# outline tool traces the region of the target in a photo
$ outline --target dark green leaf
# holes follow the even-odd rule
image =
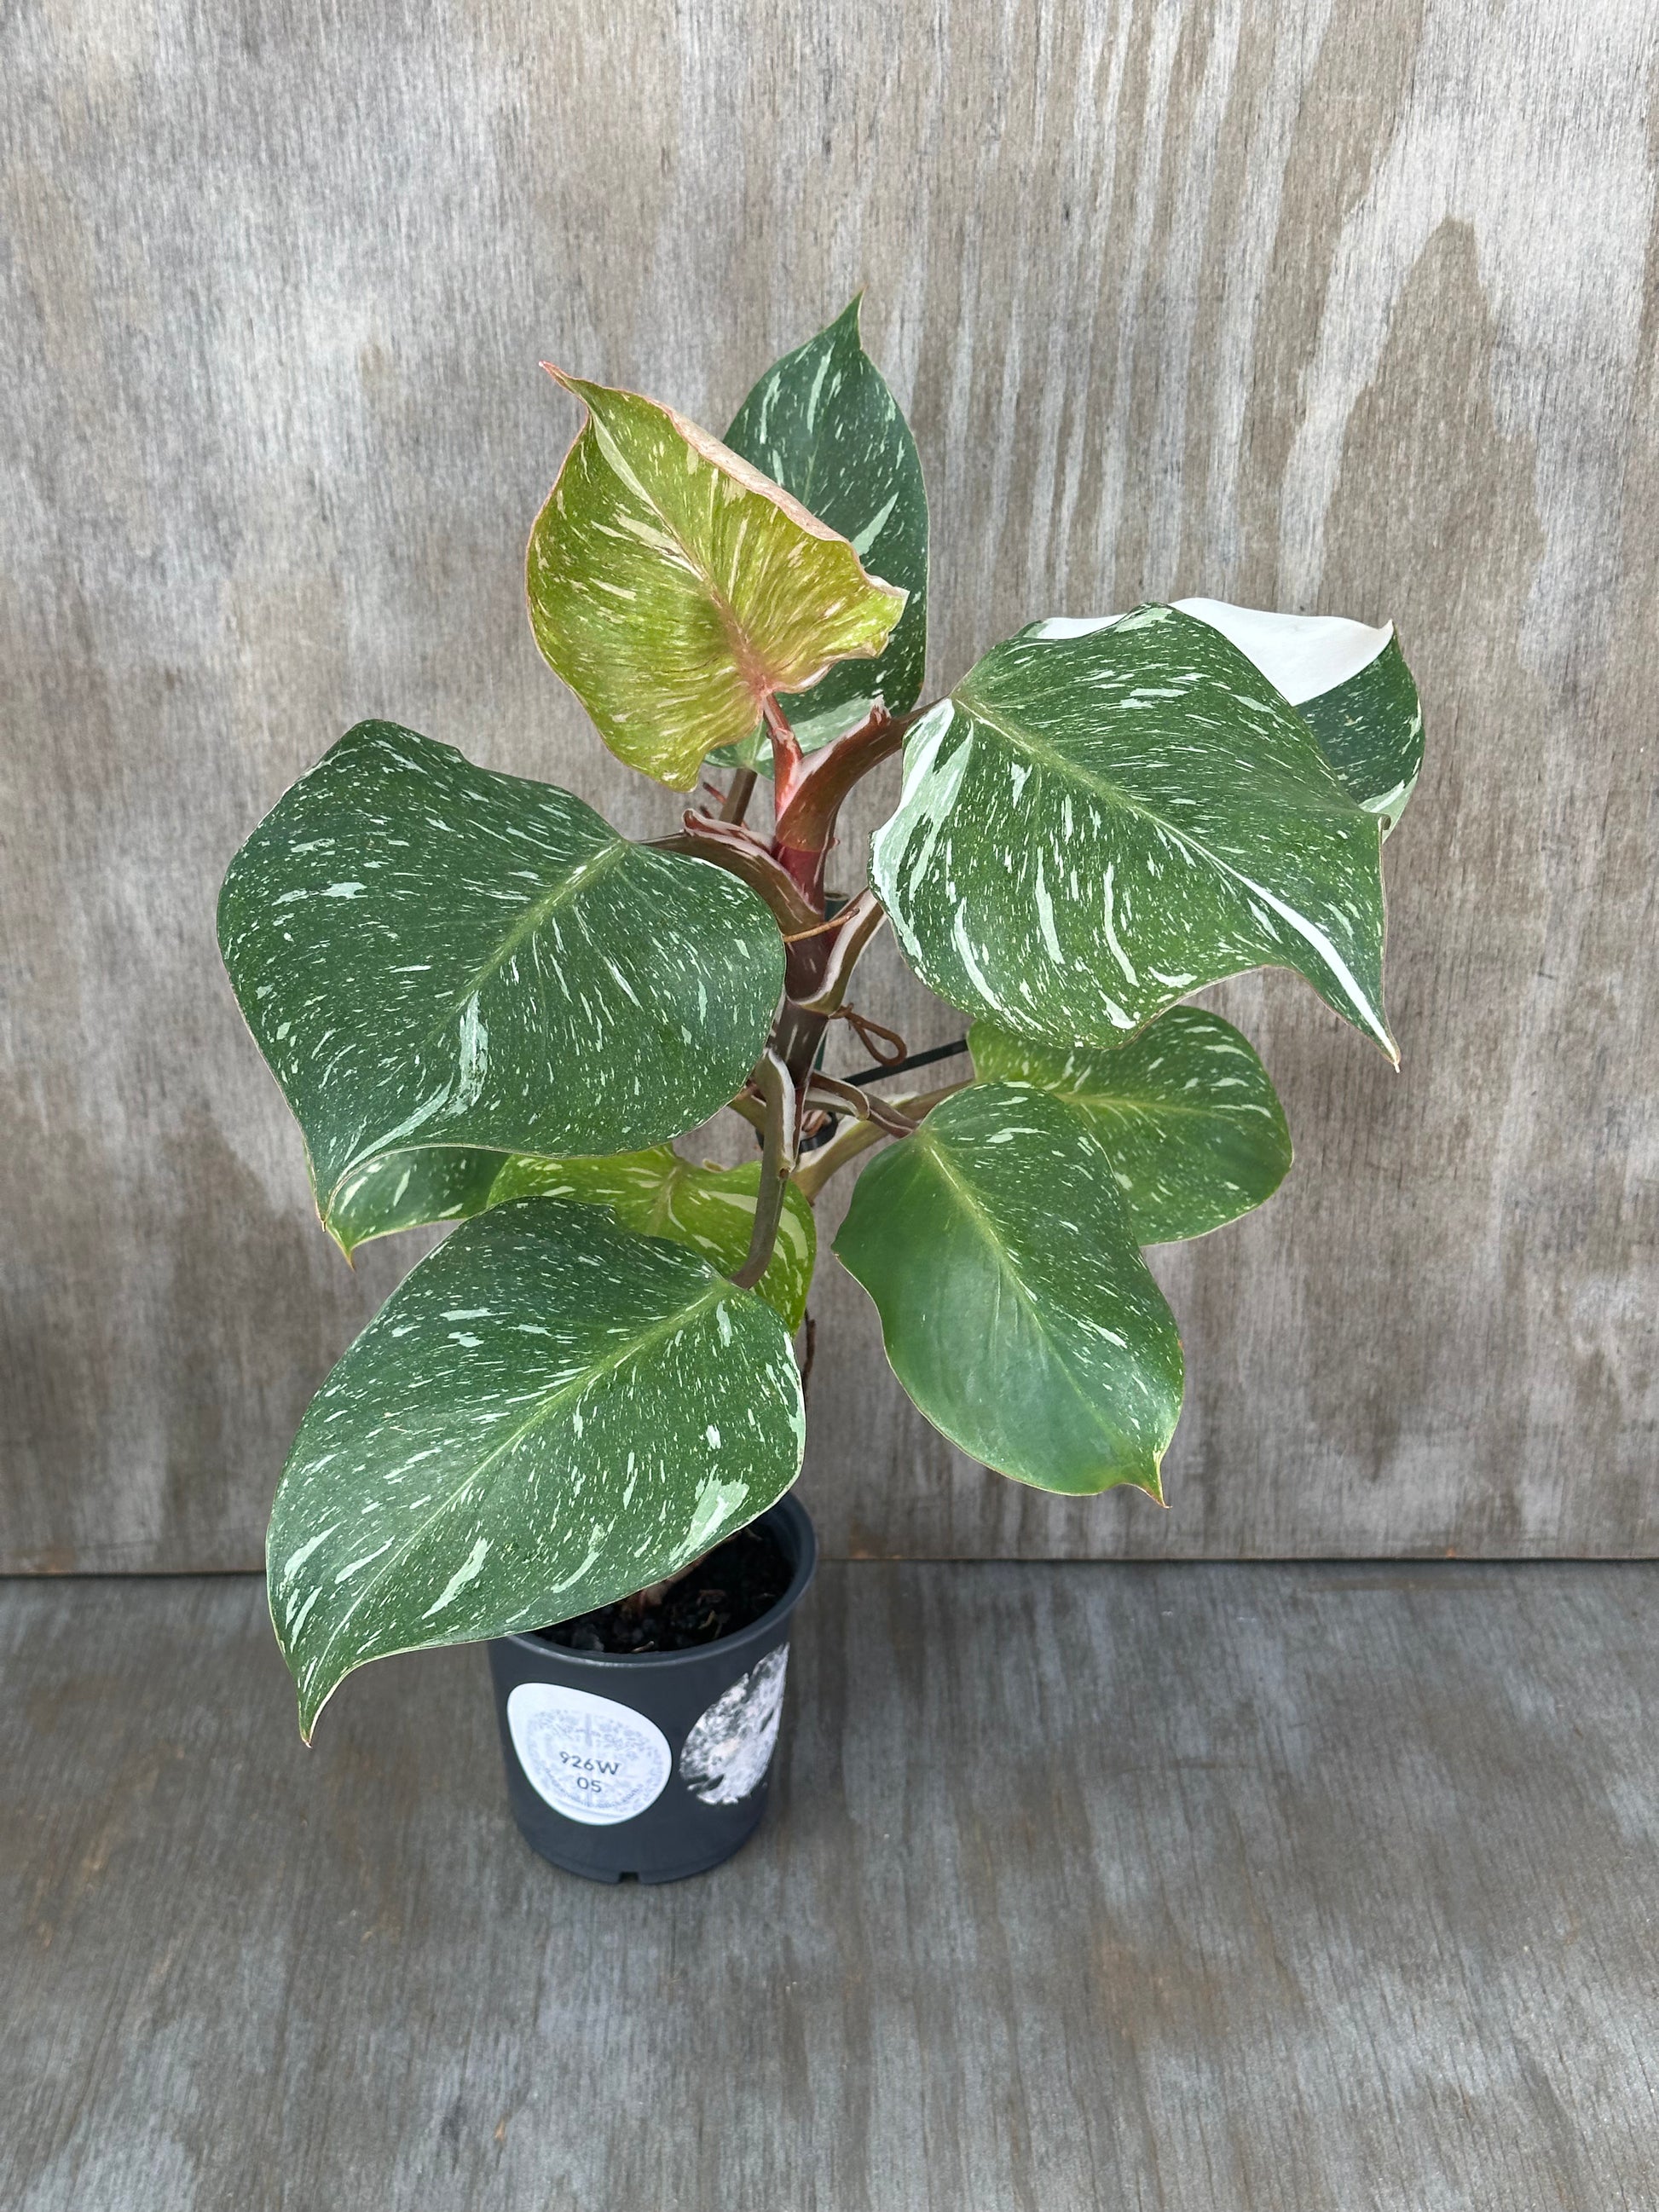
[[[1207,1011],[1178,1005],[1132,1039],[1115,1048],[1060,1048],[1016,1038],[985,1022],[975,1023],[969,1038],[980,1079],[1033,1085],[1052,1094],[1079,1115],[1107,1152],[1138,1243],[1159,1243],[1203,1235],[1261,1204],[1278,1188],[1291,1162],[1291,1145],[1282,1108],[1261,1060],[1237,1029]]]
[[[361,1178],[387,1153],[459,1146],[556,1155],[631,1151],[695,1127],[737,1092],[761,1051],[782,984],[784,948],[773,917],[745,885],[708,864],[630,844],[567,792],[473,767],[458,751],[392,725],[366,722],[348,733],[279,803],[232,863],[219,903],[220,945],[240,1004],[303,1130],[320,1214],[345,1245],[406,1218],[429,1178],[393,1197],[402,1167]],[[468,1189],[474,1170],[445,1164],[433,1176],[459,1176]]]
[[[1176,604],[1231,638],[1308,722],[1345,788],[1365,810],[1381,818],[1384,836],[1397,823],[1414,789],[1424,758],[1424,731],[1418,693],[1391,625],[1376,629],[1343,617],[1291,616],[1238,607],[1207,599],[1188,599]]]
[[[350,1171],[338,1182],[325,1224],[349,1258],[360,1243],[415,1226],[461,1220],[483,1210],[507,1154],[474,1146],[415,1146],[386,1153]]]
[[[1180,1413],[1183,1364],[1175,1323],[1138,1250],[1104,1150],[1078,1115],[1044,1092],[1006,1083],[976,1084],[938,1105],[914,1134],[877,1157],[862,1175],[834,1249],[877,1304],[890,1363],[918,1407],[954,1443],[995,1469],[1048,1491],[1089,1493],[1126,1481],[1161,1497],[1158,1468]]]
[[[781,702],[804,751],[811,752],[865,720],[878,700],[894,714],[908,711],[921,694],[926,658],[928,512],[920,459],[908,425],[881,374],[863,350],[859,327],[860,301],[856,298],[834,323],[775,364],[753,387],[726,432],[726,443],[852,544],[868,570],[908,593],[900,620],[878,659],[839,661],[817,684]],[[757,735],[720,756],[769,769],[769,747]]]
[[[1289,966],[1396,1059],[1382,1009],[1382,900],[1378,823],[1344,793],[1308,726],[1237,648],[1207,623],[1164,607],[1147,607],[1108,623],[1041,623],[994,649],[909,734],[901,805],[874,840],[872,878],[902,945],[924,980],[950,1002],[1029,1038],[1112,1045],[1196,987],[1260,963]]]
[[[623,1230],[602,1208],[530,1198],[500,1206],[459,1229],[410,1274],[336,1368],[309,1408],[286,1466],[267,1540],[270,1603],[277,1638],[298,1687],[301,1731],[308,1740],[325,1701],[351,1668],[388,1654],[532,1628],[584,1612],[662,1578],[761,1513],[795,1480],[805,1429],[798,1374],[783,1321],[757,1295],[738,1289],[694,1253]]]

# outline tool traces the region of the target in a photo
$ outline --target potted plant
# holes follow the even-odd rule
[[[1141,1248],[1206,1233],[1266,1200],[1291,1159],[1284,1113],[1250,1044],[1188,994],[1258,963],[1289,967],[1387,1054],[1381,845],[1412,793],[1423,750],[1416,693],[1391,629],[1185,600],[1109,617],[1042,619],[997,645],[924,708],[928,512],[914,440],[860,338],[857,303],[760,379],[721,441],[651,399],[553,372],[588,410],[528,543],[528,607],[537,642],[621,759],[697,801],[667,839],[631,843],[566,791],[478,768],[447,744],[380,721],[352,728],[280,801],[231,863],[219,904],[220,945],[239,1003],[301,1126],[321,1224],[343,1249],[413,1224],[457,1222],[335,1368],[307,1411],[277,1492],[269,1536],[269,1603],[307,1740],[339,1680],[369,1659],[436,1644],[490,1638],[515,1812],[538,1850],[586,1873],[667,1877],[725,1856],[759,1817],[793,1607],[811,1571],[811,1529],[788,1492],[804,1449],[802,1383],[793,1351],[816,1255],[812,1202],[842,1168],[869,1157],[834,1249],[875,1301],[898,1381],[944,1435],[995,1471],[1056,1492],[1135,1486],[1155,1498],[1184,1387],[1180,1339]],[[971,1018],[970,1055],[903,1093],[874,1087],[908,1058],[840,1079],[822,1069],[830,1024],[844,1018],[875,1048],[889,1036],[850,998],[860,952],[885,922],[923,981]],[[848,792],[902,746],[903,791],[851,896],[826,893],[826,865]],[[728,1107],[754,1127],[759,1156],[725,1170],[683,1158],[672,1141]],[[770,830],[747,817],[769,778]]]

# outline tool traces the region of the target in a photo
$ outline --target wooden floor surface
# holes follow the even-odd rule
[[[667,1889],[597,1887],[531,1857],[507,1821],[483,1657],[466,1650],[378,1665],[345,1686],[306,1754],[252,1579],[0,1584],[0,2202],[12,2212],[1650,2212],[1659,2202],[1659,1566],[860,1565],[826,1568],[799,1620],[778,1793],[760,1837],[723,1872]]]

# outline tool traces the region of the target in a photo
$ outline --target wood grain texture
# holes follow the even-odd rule
[[[252,1565],[281,1456],[310,1392],[413,1253],[377,1249],[350,1275],[311,1221],[296,1138],[234,1011],[212,948],[212,894],[230,853],[286,783],[359,716],[391,714],[495,766],[562,780],[634,833],[665,825],[672,805],[611,763],[533,650],[522,607],[521,544],[576,419],[538,359],[647,389],[718,425],[763,365],[868,285],[866,334],[913,416],[933,493],[935,683],[1027,617],[1186,593],[1400,621],[1430,717],[1430,769],[1389,854],[1399,1079],[1279,976],[1217,994],[1261,1048],[1285,1098],[1301,1158],[1262,1215],[1159,1261],[1189,1352],[1189,1405],[1168,1465],[1169,1514],[1135,1497],[1063,1504],[983,1475],[935,1438],[884,1372],[872,1309],[826,1266],[807,1490],[832,1554],[1650,1553],[1659,1541],[1655,1368],[1654,641],[1659,614],[1654,106],[1659,18],[1645,0],[1093,0],[1085,7],[875,6],[755,12],[732,0],[354,9],[21,0],[0,20],[0,354],[11,410],[0,525],[5,1025],[0,1562],[23,1568]],[[886,950],[866,998],[921,1045],[958,1030]]]
[[[299,1747],[257,1580],[13,1583],[0,1591],[0,2196],[11,2212],[253,2212],[326,2205],[416,2212],[671,2206],[678,2212],[1646,2212],[1659,2197],[1659,1996],[1656,1574],[1649,1565],[832,1565],[799,1615],[774,1802],[755,1841],[717,1874],[664,1889],[592,1886],[534,1859],[510,1826],[486,1669],[477,1653],[445,1652],[374,1667],[341,1692],[312,1754]]]

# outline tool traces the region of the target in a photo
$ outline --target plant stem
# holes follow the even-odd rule
[[[895,717],[878,708],[865,723],[808,758],[788,788],[779,790],[773,846],[782,860],[791,851],[825,853],[830,847],[841,806],[855,784],[880,762],[899,748],[905,733],[922,711]]]
[[[796,1150],[797,1090],[789,1068],[770,1047],[757,1065],[753,1079],[764,1100],[766,1113],[761,1172],[749,1251],[743,1266],[732,1279],[739,1288],[752,1289],[767,1270],[775,1247]]]
[[[796,1169],[793,1178],[797,1188],[811,1204],[828,1182],[843,1166],[891,1134],[901,1133],[872,1117],[868,1121],[848,1120],[838,1128],[830,1140]],[[946,1085],[925,1094],[903,1096],[881,1103],[903,1117],[907,1134],[942,1100],[968,1086],[966,1082]]]
[[[840,1010],[855,963],[886,917],[873,891],[867,887],[852,900],[838,918],[842,926],[835,937],[817,980],[817,988],[811,997],[800,1001],[809,1011],[830,1015]]]
[[[783,812],[804,771],[805,760],[798,741],[774,694],[769,694],[763,703],[763,714],[772,745],[776,811]]]
[[[737,769],[723,801],[719,818],[724,823],[739,824],[743,822],[756,785],[757,775],[753,769]]]
[[[659,1605],[668,1592],[711,1556],[718,1546],[709,1547],[670,1575],[627,1596],[619,1601],[620,1610],[636,1619],[648,1607]]]
[[[760,1136],[763,1137],[766,1125],[766,1110],[758,1101],[745,1091],[728,1102],[729,1108],[749,1123]]]
[[[812,1204],[826,1183],[842,1166],[882,1141],[888,1133],[873,1121],[848,1119],[839,1127],[829,1141],[806,1158],[795,1170],[794,1182],[803,1195]]]
[[[711,862],[745,882],[769,905],[786,937],[797,937],[821,921],[821,908],[813,906],[761,840],[741,824],[688,811],[680,832],[654,842],[653,849],[684,854]]]

